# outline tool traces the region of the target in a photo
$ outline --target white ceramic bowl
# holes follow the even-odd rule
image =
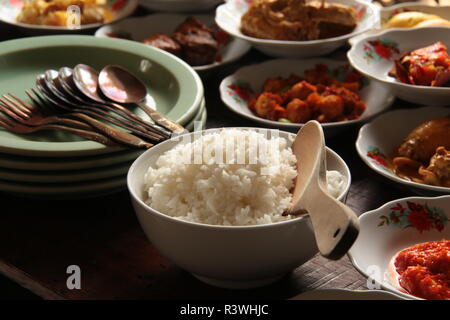
[[[357,39],[347,54],[349,60],[353,67],[368,77],[381,82],[390,87],[395,95],[406,101],[418,104],[445,105],[450,105],[450,87],[435,87],[406,84],[388,75],[394,64],[394,60],[400,57],[403,53],[430,45],[438,41],[442,42],[450,49],[450,28],[446,27],[428,27],[426,28],[419,28],[401,29],[397,28],[389,29],[373,35],[367,34]],[[376,41],[376,45],[374,46],[372,41]]]
[[[330,70],[334,70],[338,67],[348,65],[348,62],[321,58],[297,60],[281,59],[272,60],[244,67],[238,70],[233,74],[225,78],[221,83],[219,88],[222,101],[231,110],[241,116],[257,122],[267,127],[279,128],[280,129],[297,132],[303,124],[296,123],[288,123],[270,120],[262,118],[253,113],[247,106],[247,101],[236,93],[235,87],[230,87],[230,85],[236,85],[246,88],[250,88],[254,94],[261,92],[262,87],[266,79],[279,76],[286,78],[293,73],[299,76],[303,76],[305,70],[314,68],[315,64],[324,64],[328,66]],[[390,93],[389,88],[375,81],[371,81],[367,79],[367,83],[360,92],[362,99],[366,104],[367,108],[360,118],[356,120],[342,121],[338,122],[322,123],[325,135],[329,137],[353,125],[366,121],[389,107],[394,100],[394,96]]]
[[[423,107],[415,109],[403,109],[387,112],[381,115],[369,123],[362,126],[359,132],[356,143],[356,150],[363,161],[372,169],[376,172],[391,180],[408,187],[414,192],[418,194],[427,196],[436,195],[450,194],[450,188],[435,186],[413,182],[401,178],[393,173],[387,164],[388,157],[403,141],[410,132],[420,124],[428,120],[438,117],[448,116],[450,112],[449,108],[439,107]]]
[[[41,25],[35,25],[16,22],[16,18],[20,12],[23,5],[26,0],[0,0],[0,21],[17,27],[22,29],[29,34],[35,34],[68,33],[76,33],[82,31],[91,30],[100,27],[106,23],[98,23],[81,25],[79,29],[70,29],[66,27]],[[131,15],[135,10],[139,4],[139,0],[107,0],[107,7],[111,9],[113,16],[112,21],[107,23],[112,23],[121,20]]]
[[[262,286],[277,280],[285,274],[314,256],[318,251],[309,218],[301,217],[286,221],[266,225],[244,226],[224,226],[208,225],[185,221],[163,214],[153,209],[144,203],[144,175],[147,171],[149,166],[153,166],[161,154],[172,148],[179,142],[172,139],[159,144],[143,153],[131,166],[128,175],[128,185],[133,205],[139,221],[148,238],[157,249],[166,257],[204,282],[221,287],[234,288],[248,288]],[[344,161],[331,149],[327,149],[327,170],[337,170],[345,176],[346,182],[346,188],[337,199],[342,200],[349,190],[351,179],[350,172]],[[291,139],[296,135],[281,131],[278,136]],[[208,133],[216,131],[221,129],[211,129],[202,132]],[[263,132],[268,129],[251,128]]]
[[[224,0],[140,0],[140,5],[150,10],[158,11],[171,12],[197,12],[210,10],[223,1]]]
[[[169,14],[159,13],[141,17],[129,18],[114,24],[103,26],[96,31],[95,36],[102,37],[110,37],[125,36],[137,41],[141,41],[156,33],[172,34],[178,25],[182,23],[189,15],[181,14]],[[211,64],[199,66],[193,66],[193,69],[200,72],[210,70],[225,64],[237,60],[250,50],[250,45],[245,41],[231,37],[229,37],[219,48],[218,55],[221,59]],[[193,16],[206,25],[220,32],[224,33],[215,26],[213,15],[203,14],[198,14]]]
[[[407,299],[417,299],[417,298],[400,290],[391,284],[387,275],[388,266],[391,259],[397,252],[416,244],[431,241],[438,241],[444,239],[450,239],[450,226],[448,222],[450,218],[450,195],[432,198],[412,197],[391,201],[379,208],[365,213],[359,217],[360,225],[360,233],[358,238],[350,250],[348,255],[356,269],[368,278],[368,286],[372,288],[383,288],[403,297]],[[407,218],[415,210],[410,210],[415,206],[407,203],[419,205],[423,207],[427,205],[429,209],[434,210],[439,213],[439,219],[448,219],[443,224],[443,229],[439,230],[432,226],[429,230],[419,231],[423,228],[419,225],[411,225]],[[400,215],[401,209],[404,218],[397,219],[392,217]],[[438,218],[436,215],[432,221],[435,222]],[[427,208],[426,213],[430,213]]]
[[[379,17],[377,8],[369,2],[361,0],[333,0],[334,3],[344,4],[353,7],[357,10],[359,19],[358,24],[354,31],[346,35],[326,39],[306,41],[294,41],[272,40],[260,39],[244,35],[240,30],[240,23],[242,15],[247,11],[249,1],[235,0],[229,0],[224,4],[220,5],[216,10],[216,22],[218,26],[231,35],[249,42],[253,47],[270,56],[289,58],[301,58],[326,55],[341,46],[345,44],[348,39],[358,34],[377,26]]]

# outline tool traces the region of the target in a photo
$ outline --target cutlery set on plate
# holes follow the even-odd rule
[[[45,130],[61,130],[110,146],[119,145],[134,148],[150,148],[155,144],[171,137],[173,133],[179,134],[186,131],[182,126],[168,119],[144,103],[148,91],[141,81],[132,74],[120,66],[112,65],[106,66],[99,72],[88,65],[78,64],[72,69],[64,66],[58,70],[48,70],[36,77],[35,87],[24,91],[32,103],[27,102],[16,95],[6,94],[0,98],[0,126],[10,131],[22,134]],[[129,109],[129,105],[136,105],[144,111],[150,118],[152,122],[138,116]]]

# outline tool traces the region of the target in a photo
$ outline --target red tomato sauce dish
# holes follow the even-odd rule
[[[277,77],[266,79],[263,85],[262,91],[248,101],[248,108],[259,117],[274,121],[297,123],[305,123],[310,120],[316,120],[323,123],[328,122],[334,122],[358,119],[367,107],[358,94],[363,85],[363,77],[355,71],[348,72],[341,81],[335,78],[332,71],[324,64],[317,64],[313,69],[305,70],[303,77],[293,74],[286,78]]]
[[[396,60],[393,68],[389,74],[404,83],[415,85],[431,86],[435,87],[442,86],[446,86],[450,84],[450,56],[448,55],[447,48],[442,42],[437,42],[429,46],[405,53],[400,59]]]
[[[450,240],[441,240],[421,243],[400,251],[392,259],[389,266],[388,276],[392,284],[399,289],[417,297],[429,300],[450,300]]]

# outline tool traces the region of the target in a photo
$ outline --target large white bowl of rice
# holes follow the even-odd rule
[[[133,205],[142,228],[153,245],[166,257],[204,282],[225,288],[248,288],[266,285],[280,278],[315,255],[318,251],[309,218],[305,216],[296,217],[283,214],[289,205],[296,175],[296,159],[290,147],[295,135],[284,131],[256,128],[222,128],[190,133],[161,143],[144,152],[131,166],[128,175],[128,185]],[[348,192],[351,181],[350,172],[344,161],[332,149],[327,148],[327,179],[329,193],[342,201]]]

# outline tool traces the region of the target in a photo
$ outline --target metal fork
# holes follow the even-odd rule
[[[116,145],[120,144],[136,148],[149,148],[153,145],[139,138],[124,131],[114,128],[103,123],[84,114],[76,113],[69,113],[59,117],[55,116],[45,115],[41,110],[45,110],[42,104],[38,103],[33,97],[29,91],[25,91],[39,108],[36,107],[11,94],[9,96],[3,95],[3,99],[0,99],[0,109],[5,116],[0,116],[0,125],[8,130],[19,133],[31,133],[37,131],[53,129],[67,131],[87,139],[96,141],[106,145]],[[66,117],[73,117],[78,120],[71,119]]]
[[[57,130],[69,132],[76,135],[80,136],[86,139],[98,142],[108,146],[115,146],[119,145],[112,140],[105,136],[96,132],[84,130],[57,124],[44,124],[36,126],[28,126],[24,124],[14,121],[10,118],[0,114],[0,126],[9,131],[22,134],[31,133],[39,131],[48,130]],[[3,108],[0,108],[3,112]]]

